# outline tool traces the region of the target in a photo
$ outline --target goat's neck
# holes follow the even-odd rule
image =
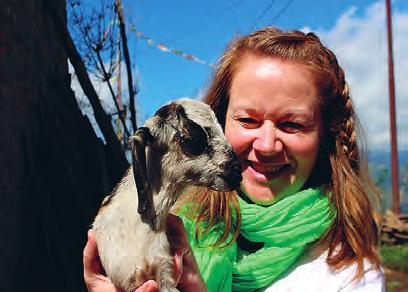
[[[153,220],[153,229],[159,231],[164,230],[165,226],[166,218],[171,208],[174,204],[177,199],[178,195],[182,192],[183,187],[176,183],[164,182],[160,189],[155,192],[153,190],[153,202],[155,213],[155,220]]]
[[[149,219],[147,220],[153,230],[159,231],[164,230],[167,214],[175,202],[178,196],[182,191],[183,185],[171,178],[171,175],[164,170],[167,168],[163,168],[163,156],[167,152],[159,149],[161,148],[156,148],[148,147],[147,164],[147,174],[153,203],[153,207],[150,214],[148,215]]]

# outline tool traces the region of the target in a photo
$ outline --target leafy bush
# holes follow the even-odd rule
[[[403,271],[408,272],[408,245],[401,245],[391,246],[383,245],[381,246],[380,247],[380,253],[382,257],[383,263],[384,266],[393,269],[398,269]]]

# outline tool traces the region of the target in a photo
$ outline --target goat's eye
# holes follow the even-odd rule
[[[183,138],[179,139],[180,145],[183,152],[184,153],[189,156],[197,156],[203,153],[205,150],[207,146],[207,141],[200,141],[199,139],[195,139],[195,138],[190,137],[188,138]]]
[[[176,132],[176,138],[179,143],[181,149],[183,153],[189,156],[197,156],[203,153],[206,149],[208,145],[208,140],[207,135],[203,128],[196,123],[192,122],[185,128],[180,132]]]

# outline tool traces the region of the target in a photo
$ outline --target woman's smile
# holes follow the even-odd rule
[[[265,164],[257,162],[249,161],[247,161],[248,166],[250,173],[250,174],[254,176],[260,181],[264,180],[266,182],[270,180],[278,178],[281,176],[287,175],[290,170],[290,164]]]

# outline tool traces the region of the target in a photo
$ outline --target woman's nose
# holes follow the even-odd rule
[[[257,136],[253,143],[253,149],[265,155],[273,155],[283,150],[283,144],[281,140],[277,136],[277,132],[278,130],[274,124],[270,121],[265,121],[263,125],[259,129],[258,135]]]

